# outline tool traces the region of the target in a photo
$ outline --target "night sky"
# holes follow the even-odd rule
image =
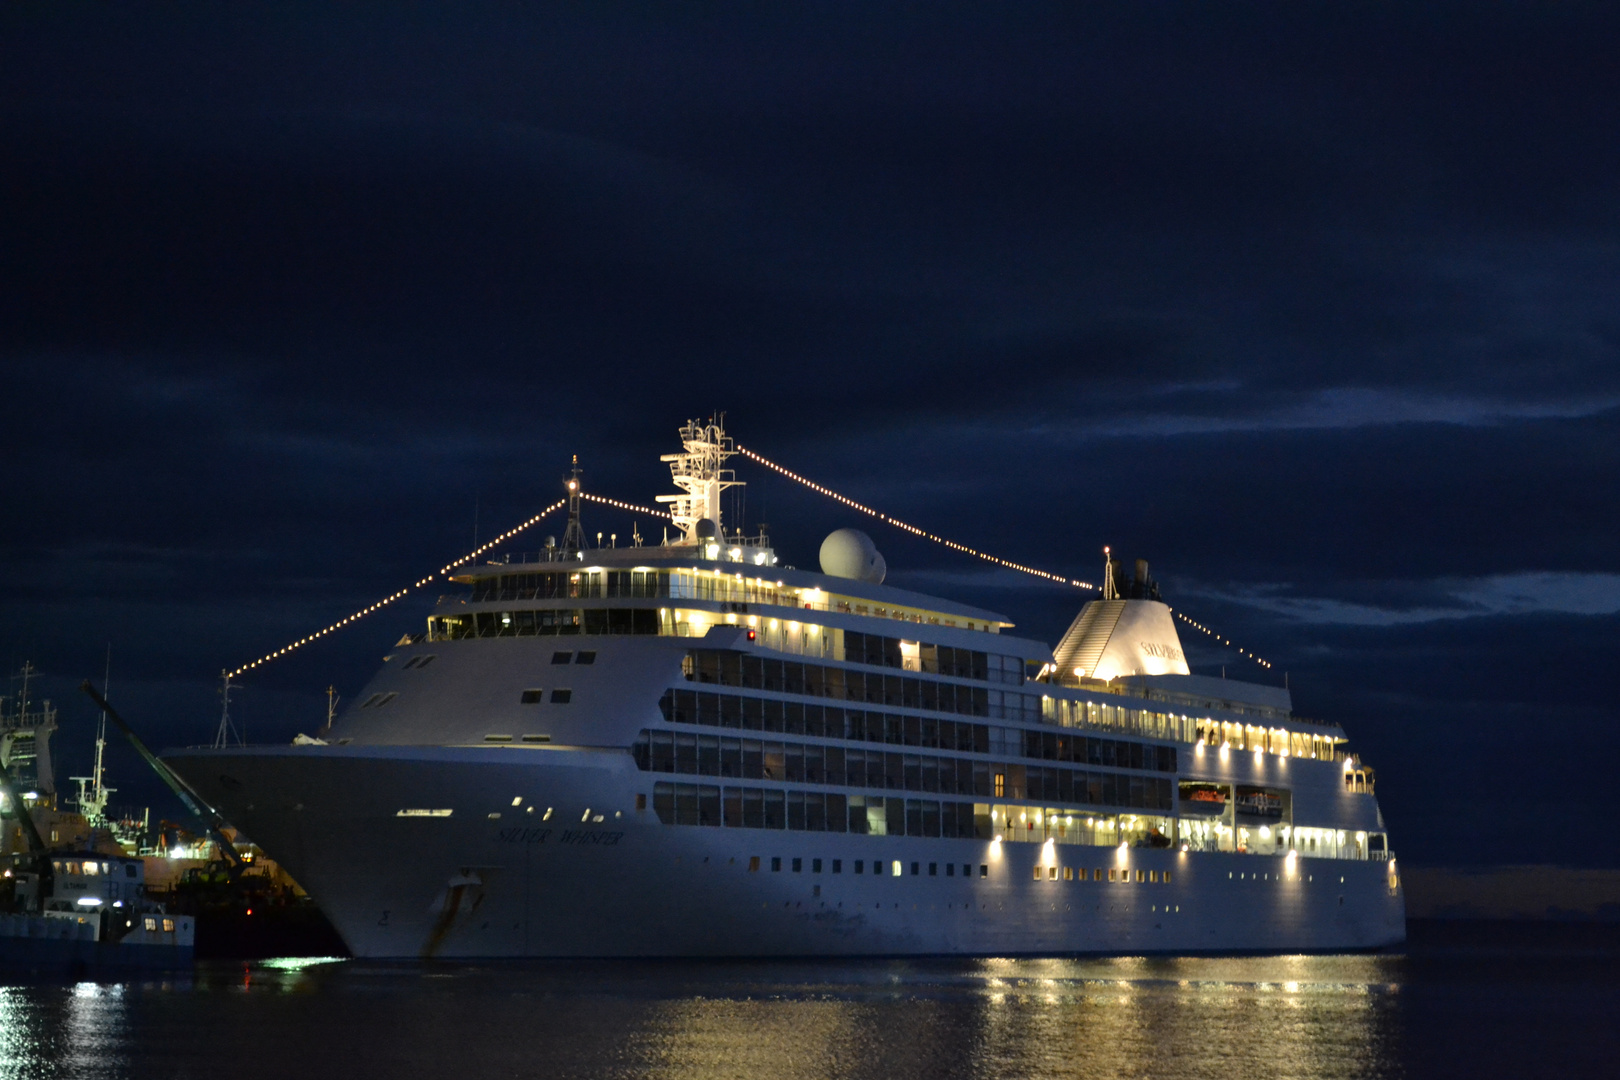
[[[88,770],[94,710],[73,688],[112,658],[112,698],[155,745],[208,742],[218,721],[218,675],[393,592],[554,501],[575,452],[589,491],[642,503],[672,488],[660,463],[682,421],[723,409],[738,441],[855,499],[1002,557],[1096,581],[1103,547],[1150,559],[1169,603],[1274,662],[1272,672],[1186,633],[1195,672],[1290,683],[1301,714],[1343,723],[1377,780],[1394,847],[1411,864],[1620,863],[1609,776],[1620,696],[1620,514],[1620,16],[1596,4],[558,5],[286,7],[11,3],[0,12],[0,499],[0,661],[33,661],[61,710],[59,779]],[[745,464],[747,524],[769,523],[783,562],[809,567],[831,528],[865,527],[886,555],[891,582],[996,608],[1030,636],[1054,643],[1085,599],[903,536]],[[234,711],[252,741],[283,741],[323,723],[327,685],[352,699],[400,634],[423,630],[432,589],[243,679]],[[160,798],[131,753],[113,756],[115,804]],[[589,507],[585,529],[629,534],[633,516]],[[559,518],[514,545],[533,551]]]

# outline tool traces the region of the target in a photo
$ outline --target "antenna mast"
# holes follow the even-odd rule
[[[98,724],[94,765],[91,777],[73,777],[79,786],[77,804],[80,812],[92,827],[107,827],[105,808],[112,793],[117,790],[103,786],[106,712],[103,708]],[[110,687],[110,648],[109,644],[104,678],[103,701],[107,698]]]
[[[585,540],[580,518],[581,498],[580,470],[577,454],[573,455],[571,475],[566,485],[568,492],[568,520],[561,546],[565,558],[578,558],[584,547]]]
[[[244,745],[240,733],[230,719],[229,708],[229,696],[232,689],[240,688],[240,684],[232,684],[228,670],[221,669],[222,685],[222,711],[219,728],[212,746],[217,749],[222,749],[229,745],[230,740],[234,735],[237,745]]]
[[[661,456],[662,461],[669,463],[673,482],[684,494],[655,496],[658,502],[670,504],[672,522],[682,534],[676,543],[726,542],[722,517],[721,492],[740,484],[732,470],[725,468],[725,462],[737,452],[732,439],[726,435],[721,414],[704,425],[695,420],[689,421],[680,431],[684,452]],[[704,519],[713,522],[717,534],[713,537],[699,537],[697,524]]]
[[[1111,556],[1111,548],[1106,545],[1104,549],[1105,559],[1105,569],[1102,600],[1113,600],[1118,599],[1118,593],[1115,581],[1114,571],[1115,563]]]

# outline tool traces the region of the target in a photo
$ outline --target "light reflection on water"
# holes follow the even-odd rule
[[[1513,1017],[1522,1037],[1527,1017],[1523,967],[1421,965],[1399,956],[1154,958],[825,963],[467,965],[426,968],[355,962],[203,965],[191,980],[106,985],[0,987],[0,1080],[52,1077],[439,1077],[447,1075],[783,1080],[842,1077],[925,1080],[941,1077],[1357,1077],[1497,1074],[1515,1050],[1454,1004]],[[1616,992],[1590,996],[1599,979],[1581,969],[1542,975],[1538,990],[1564,1002],[1584,1001],[1587,1014],[1558,1007],[1555,1016],[1593,1043],[1590,1010],[1613,1010]]]

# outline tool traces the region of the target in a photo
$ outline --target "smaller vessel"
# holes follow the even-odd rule
[[[144,896],[144,863],[140,858],[85,852],[53,852],[32,871],[4,870],[11,902],[0,915],[0,971],[80,977],[140,971],[190,969],[193,959],[195,926],[191,916],[170,914]]]
[[[141,858],[90,850],[83,829],[63,830],[69,817],[85,823],[81,815],[63,815],[56,810],[49,747],[56,716],[48,701],[39,710],[30,710],[26,682],[34,669],[25,666],[23,688],[15,713],[0,707],[0,828],[11,843],[0,850],[0,972],[74,978],[191,967],[195,929],[192,917],[171,914],[145,896],[145,865]],[[100,818],[108,791],[100,783],[101,743],[99,739],[93,812]],[[41,831],[42,821],[52,840],[48,843]]]

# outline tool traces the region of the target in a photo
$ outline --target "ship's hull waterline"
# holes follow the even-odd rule
[[[437,747],[289,747],[171,752],[170,763],[307,887],[356,956],[378,958],[847,956],[1309,952],[1377,949],[1404,940],[1403,898],[1383,862],[1150,849],[665,825],[644,805],[650,779],[624,749]]]

